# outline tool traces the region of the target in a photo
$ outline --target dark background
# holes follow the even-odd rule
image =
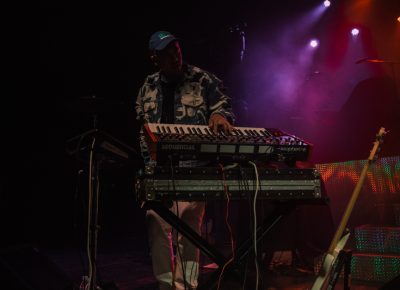
[[[14,8],[15,16],[10,24],[17,29],[10,32],[11,53],[4,56],[9,63],[5,99],[11,100],[12,106],[3,108],[9,115],[4,122],[6,126],[2,139],[4,145],[1,181],[1,198],[2,244],[6,246],[24,242],[48,246],[80,242],[84,223],[85,179],[78,176],[78,170],[85,167],[66,151],[67,140],[93,128],[93,109],[78,100],[93,96],[101,100],[97,115],[97,126],[137,150],[137,125],[133,109],[133,103],[138,90],[146,75],[155,71],[148,59],[147,45],[149,36],[156,30],[169,30],[181,39],[185,60],[214,73],[224,81],[233,100],[238,126],[274,127],[286,130],[315,144],[313,162],[324,163],[367,158],[375,134],[381,125],[390,129],[382,155],[387,156],[399,155],[400,142],[398,77],[400,73],[398,65],[389,66],[369,63],[354,65],[355,60],[365,57],[399,61],[399,23],[395,21],[400,14],[399,2],[395,0],[377,1],[381,6],[371,8],[370,21],[352,20],[350,1],[335,1],[327,14],[296,39],[290,34],[300,27],[294,20],[305,14],[322,1],[243,1],[236,3],[229,1],[171,1],[139,3],[134,1],[119,1],[100,3],[96,1],[75,2],[67,1],[42,2],[38,12],[19,15],[19,7]],[[121,237],[128,232],[144,236],[143,211],[138,209],[134,196],[133,183],[135,164],[124,165],[105,168],[103,177],[104,185],[101,195],[101,222],[103,239]],[[285,93],[286,85],[277,86],[288,70],[297,72],[298,66],[291,66],[301,54],[295,50],[295,44],[315,35],[326,41],[315,55],[311,66],[292,77],[296,85],[294,89]],[[362,53],[353,55],[347,64],[351,69],[347,71],[344,59],[348,50],[344,35],[354,22],[365,28]],[[244,61],[240,61],[241,31],[245,32],[246,46]],[[316,92],[331,92],[321,97],[317,107],[312,94]],[[322,78],[321,82],[313,80],[314,73]],[[295,96],[289,103],[284,96]],[[289,40],[289,46],[280,44]]]

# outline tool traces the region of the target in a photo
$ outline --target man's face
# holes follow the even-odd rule
[[[160,69],[166,76],[175,77],[180,75],[182,71],[182,55],[180,46],[178,42],[174,41],[175,42],[170,43],[166,48],[161,51],[157,52],[157,64]]]

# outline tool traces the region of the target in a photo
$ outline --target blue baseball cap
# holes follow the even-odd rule
[[[156,50],[159,51],[164,49],[167,45],[173,41],[178,40],[174,35],[167,31],[157,31],[151,35],[149,42],[149,49],[152,51]]]

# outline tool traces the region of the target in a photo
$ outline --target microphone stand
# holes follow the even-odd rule
[[[98,120],[98,116],[96,112],[93,112],[92,116],[93,120],[93,128],[68,140],[67,139],[67,144],[76,144],[72,150],[67,147],[67,151],[70,155],[77,154],[78,158],[80,152],[85,150],[89,151],[87,173],[88,171],[87,211],[86,249],[88,264],[88,271],[87,275],[84,275],[79,289],[90,290],[98,290],[105,289],[97,282],[97,260],[98,238],[100,227],[98,222],[99,218],[100,180],[100,170],[104,159],[99,151],[102,132],[97,128]],[[88,137],[88,141],[85,140],[86,145],[82,144],[84,139]]]
[[[90,106],[92,114],[93,128],[68,140],[67,141],[67,152],[71,155],[76,154],[78,158],[81,151],[88,152],[88,190],[86,247],[88,262],[88,275],[84,276],[79,289],[92,290],[111,289],[107,287],[112,286],[112,289],[117,289],[114,283],[106,283],[100,286],[97,280],[97,260],[98,236],[100,228],[99,223],[100,178],[100,171],[103,165],[108,159],[104,152],[120,159],[125,162],[134,161],[138,162],[141,157],[135,149],[125,144],[109,134],[97,128],[98,122],[98,113],[99,109],[94,109],[96,104],[96,99],[93,95],[89,100],[93,102]]]
[[[98,223],[99,204],[100,184],[99,174],[102,163],[100,155],[97,151],[99,130],[97,129],[98,117],[95,111],[92,115],[93,121],[93,128],[71,139],[79,138],[79,141],[77,151],[80,151],[81,142],[86,136],[90,136],[88,149],[89,153],[88,174],[87,222],[86,243],[86,247],[88,263],[88,272],[87,276],[83,276],[83,281],[81,282],[80,289],[90,290],[103,289],[98,285],[97,276],[97,258],[98,236],[100,227]]]
[[[101,164],[102,160],[98,156],[96,149],[96,137],[97,129],[95,129],[95,134],[93,134],[91,145],[89,150],[89,157],[88,192],[88,207],[87,230],[87,249],[89,270],[88,279],[88,290],[93,290],[98,289],[97,284],[97,252],[98,236],[98,232],[100,228],[98,224],[98,217],[99,195],[100,190],[99,175],[99,171]]]

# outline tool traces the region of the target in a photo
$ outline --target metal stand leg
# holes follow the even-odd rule
[[[346,290],[350,290],[350,281],[349,281],[351,269],[351,265],[352,251],[350,250],[344,250],[345,254],[344,273],[344,285],[343,289]]]
[[[145,205],[146,208],[154,210],[154,211],[168,223],[189,240],[197,247],[206,255],[217,264],[221,267],[225,264],[226,258],[217,251],[210,245],[198,234],[191,228],[162,204],[162,203],[155,201],[148,201]]]
[[[207,290],[214,289],[217,285],[222,269],[229,259],[226,258],[209,244],[205,240],[173,213],[160,202],[154,201],[149,201],[145,203],[145,208],[153,210],[168,223],[189,240],[214,262],[219,266],[219,270],[213,273],[209,280],[205,284],[198,287],[199,290]],[[235,279],[241,283],[243,274],[240,269],[243,261],[254,247],[253,237],[251,236],[235,248],[236,257],[235,260],[226,267],[224,273]],[[296,205],[292,203],[287,203],[289,204],[278,205],[274,212],[263,221],[263,224],[256,229],[257,237],[257,243],[268,235],[271,231],[285,216],[296,208]]]
[[[351,263],[352,252],[349,250],[341,250],[338,255],[337,260],[327,287],[327,290],[333,290],[336,285],[338,279],[343,268],[344,272],[344,285],[343,289],[346,290],[350,290],[349,283],[349,278]]]

